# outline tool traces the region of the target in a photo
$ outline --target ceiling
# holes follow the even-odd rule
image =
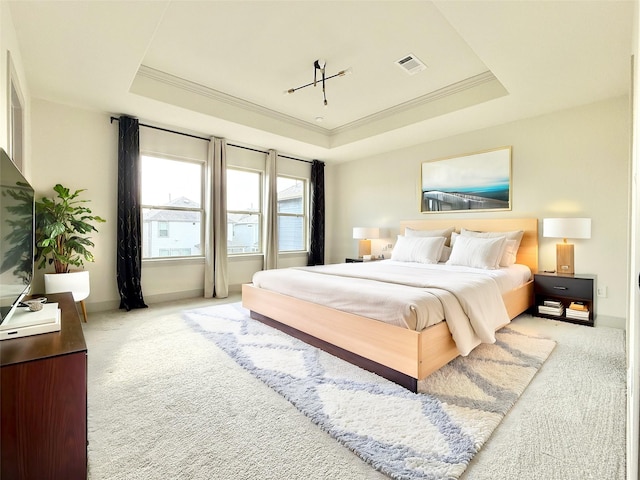
[[[147,123],[223,137],[237,143],[275,149],[283,153],[333,162],[346,161],[477,129],[627,94],[630,82],[630,59],[634,2],[605,1],[335,1],[110,1],[8,1],[30,93],[34,97],[115,114],[132,114]],[[325,59],[327,77],[350,67],[354,73],[325,81],[327,106],[323,105],[322,85],[306,87],[288,95],[284,91],[313,82],[316,59]],[[394,62],[412,53],[427,65],[425,70],[410,76]]]

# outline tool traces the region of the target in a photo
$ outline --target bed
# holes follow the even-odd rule
[[[317,301],[311,301],[259,287],[253,284],[245,284],[242,288],[242,300],[244,307],[250,310],[251,317],[278,329],[391,380],[415,392],[418,380],[423,379],[458,356],[460,352],[446,322],[440,321],[418,331],[327,306]],[[440,219],[405,221],[400,224],[400,234],[444,229],[453,226],[458,233],[463,229],[470,231],[494,232],[523,231],[514,263],[527,266],[532,274],[537,272],[538,256],[538,219],[522,219]],[[497,330],[531,306],[533,302],[533,281],[529,279],[520,285],[500,293],[506,314],[504,321],[491,327]]]

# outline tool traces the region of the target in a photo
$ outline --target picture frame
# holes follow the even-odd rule
[[[432,160],[423,162],[421,168],[420,213],[436,213],[511,210],[512,187],[511,168],[512,146],[506,146],[489,150]]]

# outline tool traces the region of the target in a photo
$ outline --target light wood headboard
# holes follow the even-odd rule
[[[435,219],[429,219],[401,221],[400,226],[400,231],[403,235],[406,227],[418,230],[445,229],[454,226],[456,232],[460,232],[461,227],[469,230],[484,231],[510,231],[523,230],[524,234],[517,255],[516,263],[527,265],[535,274],[538,270],[538,219],[534,218],[514,219],[510,218],[500,219],[446,219],[439,218]]]

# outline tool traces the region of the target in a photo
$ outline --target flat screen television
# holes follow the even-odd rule
[[[35,218],[34,205],[34,190],[4,150],[0,148],[0,316],[0,325],[9,318],[24,296],[29,292],[34,270],[34,222]]]

